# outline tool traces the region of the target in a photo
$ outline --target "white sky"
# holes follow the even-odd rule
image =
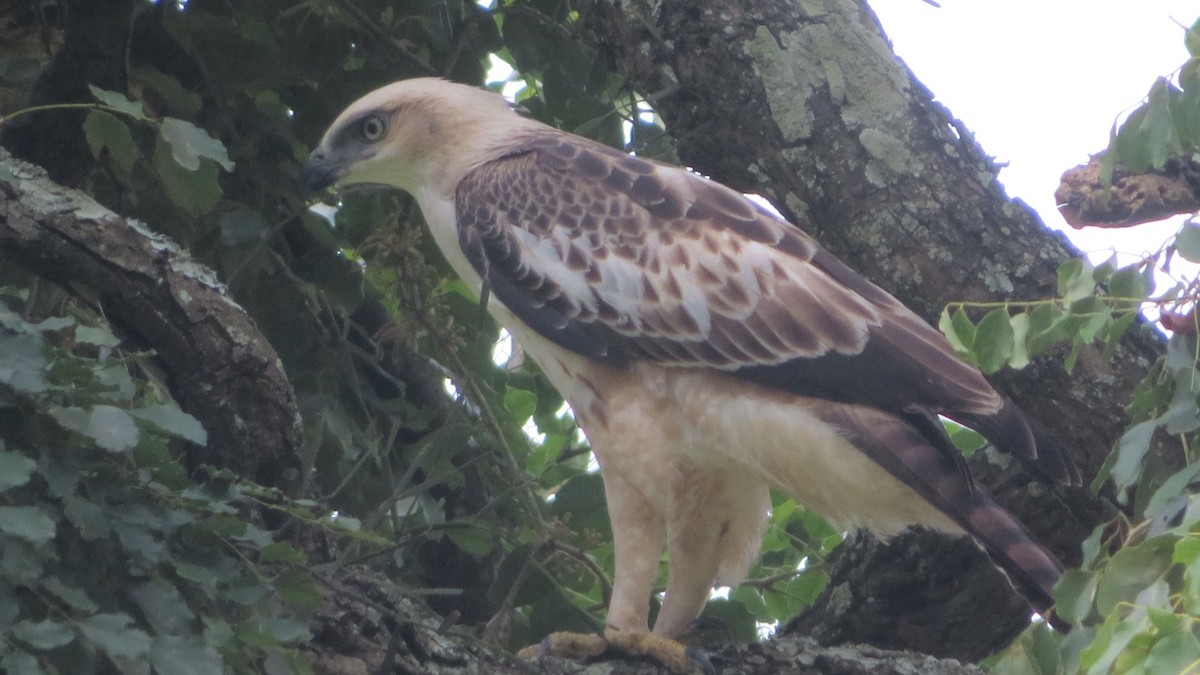
[[[987,152],[1008,166],[1000,175],[1010,195],[1031,204],[1051,228],[1063,230],[1096,261],[1106,259],[1113,249],[1135,254],[1155,249],[1179,224],[1145,225],[1123,230],[1074,230],[1065,224],[1055,207],[1053,195],[1062,171],[1087,161],[1089,154],[1105,148],[1114,119],[1137,106],[1157,77],[1171,75],[1187,58],[1181,25],[1189,26],[1200,14],[1200,1],[1185,0],[942,0],[940,9],[917,0],[870,0],[899,56],[944,105],[971,130]]]

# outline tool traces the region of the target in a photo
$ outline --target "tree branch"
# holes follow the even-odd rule
[[[153,349],[169,379],[169,388],[183,409],[196,417],[208,432],[207,447],[189,446],[186,462],[192,470],[204,463],[227,469],[294,495],[300,486],[300,424],[293,391],[275,353],[242,309],[228,298],[213,274],[165,237],[149,232],[141,223],[119,217],[84,194],[52,182],[41,168],[14,158],[0,148],[0,255],[40,276],[75,290],[83,297],[96,298],[105,313],[143,348]]]

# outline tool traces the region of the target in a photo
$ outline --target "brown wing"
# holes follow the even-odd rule
[[[618,364],[639,358],[671,366],[716,368],[787,392],[876,407],[914,420],[919,429],[930,412],[947,415],[977,429],[1000,447],[1031,460],[1037,456],[1034,438],[1020,413],[993,389],[976,369],[960,360],[944,337],[899,302],[830,255],[801,230],[769,214],[735,191],[680,169],[642,160],[576,137],[548,134],[529,138],[502,157],[474,169],[459,184],[455,199],[461,246],[494,295],[540,334],[577,353]],[[1045,458],[1047,472],[1060,479],[1068,469],[1061,459]]]

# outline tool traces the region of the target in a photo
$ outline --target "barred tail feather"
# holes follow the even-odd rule
[[[1008,579],[1013,586],[1038,612],[1045,613],[1053,606],[1051,590],[1062,575],[1063,567],[1056,557],[1034,542],[1030,534],[1014,518],[982,491],[976,491],[974,503],[966,517],[964,527]]]
[[[1046,612],[1053,604],[1051,590],[1062,574],[1062,566],[1056,558],[1036,543],[1022,525],[965,475],[959,454],[944,434],[934,434],[913,425],[913,419],[906,420],[872,408],[830,403],[817,410],[823,420],[838,429],[844,437],[873,460],[916,492],[939,512],[972,537],[1006,576],[1015,589],[1039,612]],[[936,518],[919,524],[945,529]]]

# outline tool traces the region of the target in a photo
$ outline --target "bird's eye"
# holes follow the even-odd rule
[[[372,116],[363,120],[360,126],[360,131],[361,135],[366,141],[371,142],[377,141],[383,136],[385,129],[385,123],[380,117]]]

